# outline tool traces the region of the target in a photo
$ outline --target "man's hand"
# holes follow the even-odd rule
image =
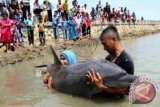
[[[112,94],[115,95],[124,95],[127,91],[128,93],[128,87],[121,87],[117,88],[119,87],[116,88],[108,87],[103,84],[103,81],[99,73],[97,72],[96,74],[95,71],[93,69],[89,71],[88,72],[87,76],[90,80],[90,82],[89,83],[96,86],[97,88],[106,93]]]
[[[99,73],[97,73],[99,72],[95,73],[94,69],[90,69],[92,70],[88,71],[87,77],[90,79],[90,84],[92,84],[96,86],[97,88],[102,89],[100,88],[104,87],[102,78],[101,77]]]

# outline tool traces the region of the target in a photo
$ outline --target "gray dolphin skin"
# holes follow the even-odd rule
[[[52,78],[54,89],[55,89],[61,92],[70,94],[83,96],[89,98],[96,94],[100,93],[101,91],[94,86],[86,83],[90,81],[86,75],[88,70],[93,69],[100,74],[105,85],[109,87],[129,87],[132,82],[139,77],[132,75],[126,73],[126,71],[119,67],[117,65],[110,62],[102,59],[92,60],[83,61],[73,65],[63,65],[59,59],[55,51],[52,46],[50,46],[54,59],[54,64],[51,64],[47,65],[47,69],[49,73],[49,74]]]

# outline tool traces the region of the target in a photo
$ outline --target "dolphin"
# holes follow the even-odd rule
[[[52,46],[50,46],[54,59],[54,64],[48,64],[47,67],[49,74],[52,78],[54,89],[59,91],[65,93],[76,95],[84,96],[85,97],[90,98],[94,95],[95,95],[102,92],[101,91],[91,84],[88,84],[89,79],[86,75],[88,70],[93,69],[100,74],[105,85],[109,87],[129,87],[134,80],[138,78],[138,76],[136,76],[126,73],[127,72],[115,64],[112,63],[103,59],[96,59],[79,62],[79,63],[71,65],[63,65],[61,62]]]

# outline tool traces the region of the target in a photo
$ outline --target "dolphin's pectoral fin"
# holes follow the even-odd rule
[[[34,67],[38,68],[47,67],[46,63],[45,65],[40,65]]]

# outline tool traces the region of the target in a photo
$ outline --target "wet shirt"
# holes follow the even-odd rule
[[[121,53],[114,63],[118,65],[118,66],[122,68],[129,74],[134,74],[134,64],[132,58],[124,51],[121,52]],[[109,61],[112,61],[111,55],[108,55],[105,59]]]

